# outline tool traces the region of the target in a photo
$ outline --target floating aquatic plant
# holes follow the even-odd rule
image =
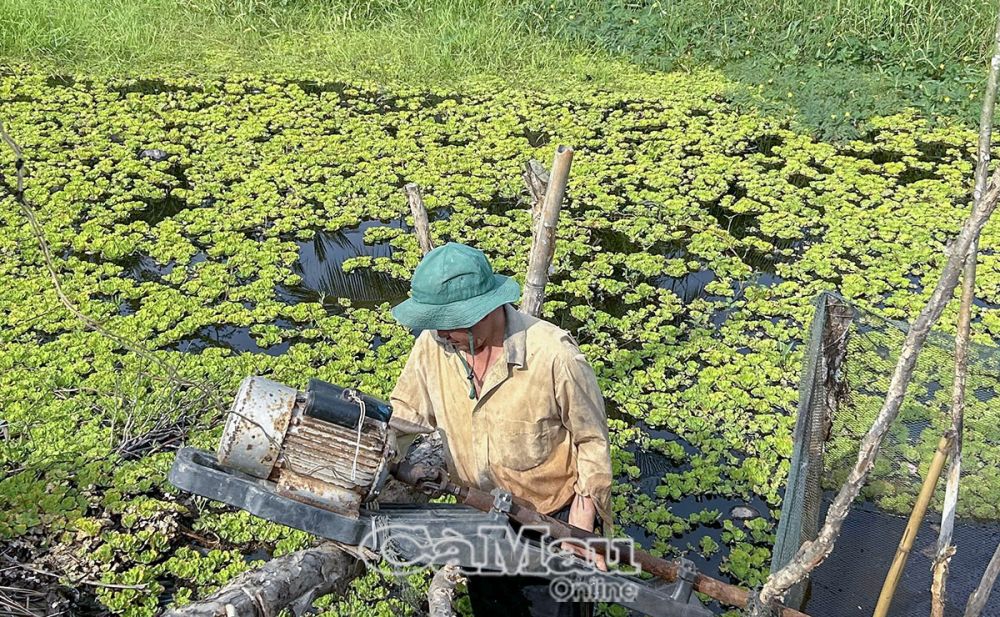
[[[576,148],[544,315],[574,333],[596,371],[610,409],[617,521],[660,555],[697,554],[732,580],[750,586],[764,579],[788,465],[797,385],[812,296],[831,287],[888,317],[905,320],[922,304],[943,248],[968,208],[973,134],[954,128],[931,128],[911,113],[872,119],[867,137],[839,146],[818,142],[766,116],[735,112],[722,82],[675,75],[650,76],[627,93],[576,90],[570,98],[482,84],[462,93],[384,92],[369,84],[304,84],[278,78],[162,79],[149,89],[134,79],[58,80],[15,67],[0,77],[6,122],[28,157],[27,197],[36,204],[68,298],[111,330],[152,350],[187,378],[207,382],[226,399],[245,375],[258,373],[299,388],[312,376],[386,397],[412,344],[412,333],[394,323],[388,310],[404,293],[421,253],[410,231],[404,183],[421,184],[436,241],[468,242],[488,252],[497,271],[521,277],[526,270],[531,218],[519,171],[529,157],[548,162],[559,142]],[[191,408],[153,363],[82,327],[60,304],[42,267],[41,255],[7,185],[0,191],[0,393],[9,439],[0,443],[0,537],[35,535],[73,554],[104,582],[145,587],[100,591],[96,599],[117,615],[152,615],[160,600],[181,603],[212,590],[264,557],[306,546],[306,535],[180,494],[165,482],[173,443],[152,443],[127,457],[118,449],[126,421],[149,429],[158,407]],[[1000,336],[1000,264],[995,255],[997,235],[988,228],[983,236],[975,330],[983,342]],[[209,405],[186,420],[182,433],[189,444],[212,449],[219,436],[217,411]],[[967,447],[988,450],[989,415],[970,415]],[[996,479],[981,482],[973,514],[995,517]],[[380,598],[377,578],[359,580],[348,603]],[[753,502],[761,517],[734,522],[725,504]],[[918,468],[929,446],[924,439],[903,452]],[[905,498],[876,485],[871,493],[887,507]],[[876,367],[858,367],[856,397]],[[985,376],[972,378],[978,388],[1000,387]],[[12,169],[11,154],[1,150],[0,170]],[[953,307],[941,322],[954,323]]]

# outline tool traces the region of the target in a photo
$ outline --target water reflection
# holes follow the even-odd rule
[[[684,304],[690,304],[694,299],[706,297],[705,289],[708,284],[715,280],[715,273],[709,269],[691,272],[679,277],[663,275],[655,278],[655,285],[661,288],[670,290],[681,299]]]
[[[164,348],[190,353],[197,353],[209,348],[220,348],[227,349],[235,353],[259,353],[271,356],[278,356],[284,354],[294,341],[294,324],[286,320],[279,319],[274,324],[287,330],[293,336],[269,347],[261,347],[255,338],[251,335],[249,327],[223,324],[215,324],[204,327],[194,334],[182,338]]]
[[[318,302],[330,309],[340,310],[339,299],[344,298],[350,300],[352,306],[372,308],[386,302],[394,305],[407,297],[410,282],[397,279],[385,273],[375,271],[370,268],[360,268],[347,273],[342,266],[347,259],[364,256],[392,258],[394,248],[387,242],[380,242],[370,245],[364,243],[365,230],[387,225],[379,221],[368,221],[354,228],[334,232],[320,231],[310,240],[299,242],[299,258],[292,267],[293,272],[300,276],[302,280],[298,285],[280,285],[276,291],[280,299],[291,304],[303,302]],[[403,229],[402,219],[397,219],[388,223],[389,227]]]
[[[175,197],[173,194],[168,194],[165,198],[153,201],[147,201],[144,207],[132,211],[129,216],[125,221],[126,224],[142,221],[148,224],[151,228],[156,226],[164,220],[173,217],[189,207],[189,204],[183,199]]]
[[[155,282],[163,284],[163,277],[171,273],[175,265],[173,261],[165,265],[158,264],[156,260],[147,255],[135,253],[127,256],[116,262],[124,269],[123,276],[139,282]]]

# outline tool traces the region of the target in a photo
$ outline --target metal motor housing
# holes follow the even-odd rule
[[[227,418],[217,455],[219,464],[254,477],[274,482],[277,494],[357,519],[360,506],[377,496],[388,474],[388,465],[393,453],[387,425],[392,411],[388,404],[354,390],[343,388],[313,379],[305,393],[259,376],[251,376],[243,380]]]

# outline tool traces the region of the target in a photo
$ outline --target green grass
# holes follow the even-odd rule
[[[892,112],[913,105],[926,116],[949,115],[971,124],[978,119],[979,90],[984,82],[997,5],[983,0],[856,0],[812,1],[744,0],[682,0],[618,3],[601,0],[569,0],[547,6],[533,15],[537,30],[598,50],[612,52],[650,69],[667,70],[705,65],[722,70],[735,84],[733,98],[777,111],[789,111],[808,126],[826,136],[853,136],[857,118]]]
[[[606,54],[577,52],[574,45],[528,31],[522,22],[512,18],[505,2],[465,0],[450,2],[334,2],[316,3],[272,0],[7,0],[0,4],[0,55],[9,62],[29,62],[61,70],[93,73],[180,72],[206,73],[242,71],[291,73],[438,84],[484,75],[541,81],[556,73],[565,77],[589,70],[599,78],[612,78],[626,68]],[[604,56],[603,62],[594,63],[595,56]]]
[[[471,77],[493,76],[523,85],[570,87],[581,80],[612,88],[624,88],[638,71],[707,68],[721,69],[733,83],[730,95],[738,102],[789,115],[825,137],[847,137],[857,133],[859,119],[915,106],[927,117],[946,115],[975,123],[996,7],[986,0],[794,0],[686,0],[627,2],[604,0],[425,0],[388,0],[308,2],[301,0],[4,0],[0,5],[0,58],[7,62],[25,62],[55,70],[95,74],[256,72],[365,78],[387,83],[451,85]]]
[[[675,57],[688,50],[698,57],[726,60],[741,56],[746,52],[774,54],[778,58],[889,62],[907,60],[929,69],[960,57],[983,58],[989,47],[997,9],[995,3],[980,0],[686,0],[631,2],[621,3],[604,0],[566,0],[556,3],[536,2],[535,19],[547,31],[564,36],[575,37],[629,53],[639,49],[649,58]]]

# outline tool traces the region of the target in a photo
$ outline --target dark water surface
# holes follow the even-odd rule
[[[348,273],[344,271],[343,264],[348,259],[356,257],[392,257],[393,249],[387,241],[369,245],[364,242],[365,231],[372,228],[387,226],[402,229],[404,224],[398,219],[387,224],[377,221],[367,221],[356,227],[333,232],[319,231],[312,239],[299,242],[299,257],[291,269],[302,278],[302,282],[293,286],[279,286],[277,293],[279,298],[291,304],[302,302],[321,302],[324,306],[340,308],[338,298],[350,299],[352,306],[371,308],[385,302],[395,304],[406,298],[409,288],[409,283],[368,268],[358,268]]]
[[[868,503],[855,505],[845,521],[841,535],[830,557],[814,571],[804,611],[813,617],[836,617],[867,616],[872,614],[885,578],[907,523],[907,518],[885,512]],[[975,589],[1000,539],[1000,529],[994,524],[958,520],[955,525],[953,543],[959,549],[951,561],[947,583],[946,617],[961,617],[966,600]],[[926,516],[918,532],[889,613],[893,617],[925,616],[930,614],[931,567],[939,529],[940,513]],[[982,616],[1000,616],[1000,593],[992,593]],[[825,502],[827,506],[834,495],[827,494]]]

